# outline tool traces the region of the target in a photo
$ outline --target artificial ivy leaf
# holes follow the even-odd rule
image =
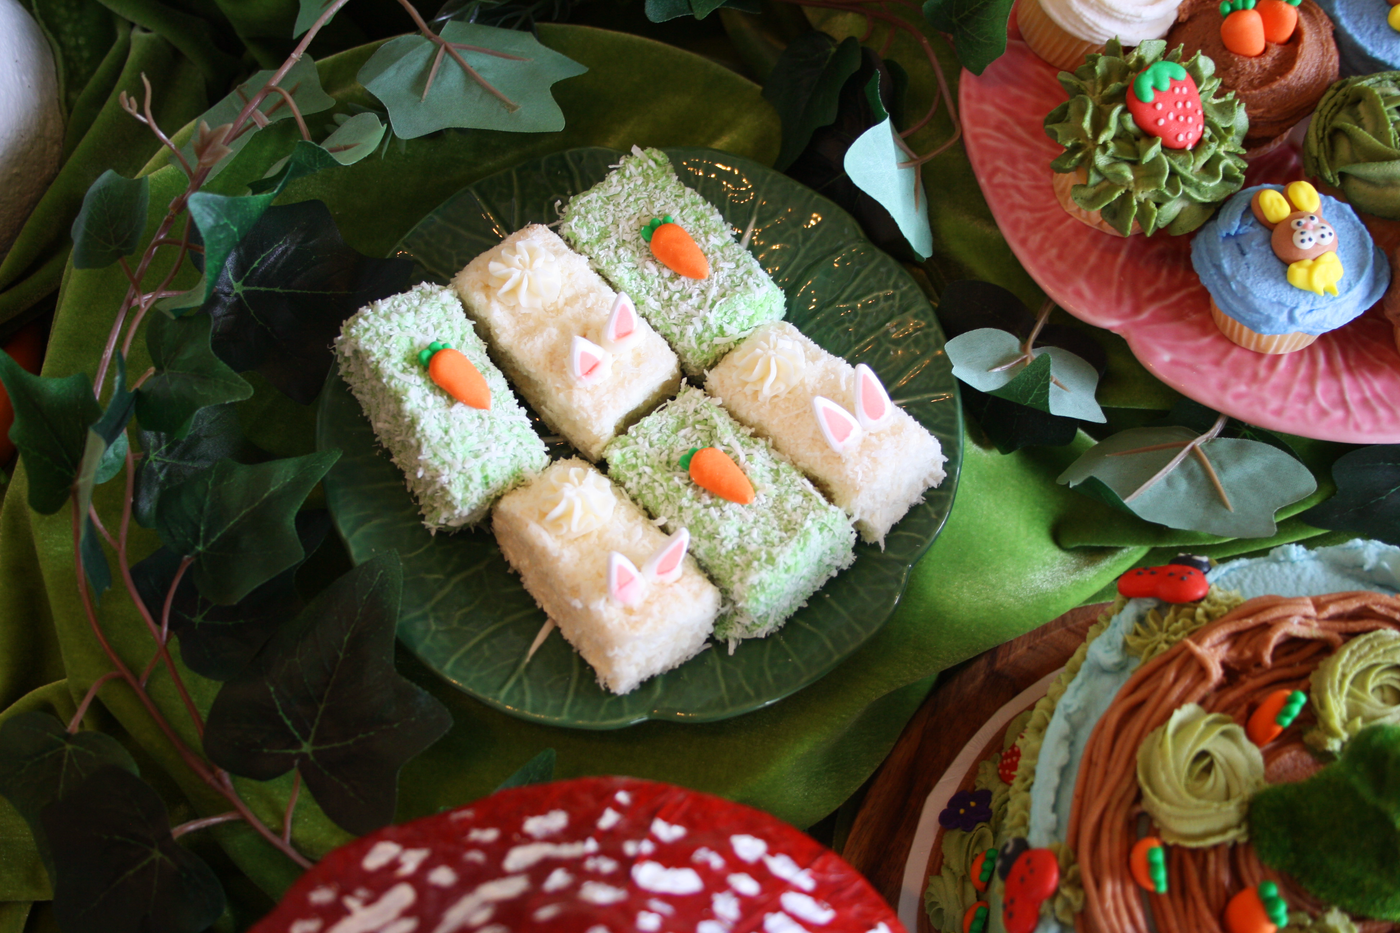
[[[1187,456],[1175,469],[1133,498],[1133,494],[1181,452],[1182,445],[1199,437],[1200,433],[1181,426],[1157,428],[1134,428],[1112,436],[1087,451],[1057,479],[1075,488],[1091,478],[1100,482],[1114,498],[1102,497],[1146,520],[1171,527],[1230,537],[1268,537],[1277,531],[1273,516],[1279,508],[1309,496],[1316,488],[1316,480],[1302,463],[1272,446],[1255,441],[1217,437],[1200,445],[1231,504],[1226,508],[1198,456]],[[1176,446],[1154,450],[1140,449],[1167,444]]]
[[[993,327],[1006,331],[1024,341],[1035,329],[1039,318],[1030,312],[1017,296],[1002,286],[975,280],[959,280],[947,284],[939,295],[937,315],[946,337],[950,339],[980,328]],[[1107,369],[1107,352],[1086,330],[1047,321],[1040,327],[1035,340],[1036,345],[1056,347],[1069,351],[1091,365],[1101,377]],[[1210,428],[1214,414],[1202,429]]]
[[[179,435],[185,431],[194,415],[204,407],[243,400],[252,396],[252,387],[214,354],[210,345],[212,322],[207,314],[194,314],[177,320],[158,313],[152,316],[147,326],[147,345],[155,371],[136,392],[136,414],[144,429]]]
[[[149,196],[149,177],[128,179],[109,169],[100,176],[87,191],[81,208],[73,223],[71,231],[73,242],[72,261],[75,268],[82,269],[102,268],[136,251],[146,225]]]
[[[932,254],[932,233],[928,216],[928,201],[918,166],[900,167],[909,158],[895,143],[896,130],[879,97],[879,78],[877,73],[866,88],[867,97],[881,121],[864,132],[847,150],[843,160],[844,170],[853,183],[887,210],[914,251],[923,260]]]
[[[29,506],[44,515],[55,513],[67,500],[77,476],[86,446],[88,429],[103,413],[93,394],[92,384],[85,372],[59,379],[29,374],[6,353],[0,350],[0,379],[14,407],[14,422],[9,431],[9,438],[15,444],[24,463],[29,483]]]
[[[206,274],[202,271],[198,281],[190,290],[174,295],[169,295],[158,300],[154,305],[155,309],[175,317],[179,317],[202,306],[209,288]]]
[[[137,436],[143,453],[135,480],[133,515],[140,524],[148,528],[155,527],[156,505],[162,490],[177,485],[225,458],[244,463],[258,462],[263,459],[258,450],[244,438],[235,405],[229,404],[202,409],[192,420],[184,437],[158,432],[140,431]]]
[[[315,61],[309,56],[303,55],[284,76],[279,85],[290,93],[303,117],[330,109],[336,102],[323,91]],[[272,69],[255,73],[197,119],[212,128],[232,123],[247,103],[275,73]],[[274,92],[264,99],[258,109],[268,123],[290,118],[294,115],[282,96]],[[211,168],[208,178],[212,178],[229,165],[234,157],[248,142],[259,128],[254,124],[250,124],[235,140],[226,143],[230,151]],[[192,166],[196,162],[192,138],[180,150]],[[170,164],[179,164],[172,154]]]
[[[369,155],[379,146],[387,129],[376,113],[362,112],[340,122],[338,128],[318,145],[339,164],[348,165],[356,163]],[[338,122],[343,115],[336,116]]]
[[[199,933],[212,924],[224,910],[225,897],[217,876],[203,861],[173,839],[164,801],[144,780],[118,766],[106,765],[95,770],[58,801],[48,804],[41,813],[41,822],[50,842],[55,868],[53,911],[60,928],[70,931],[101,930],[105,933]]]
[[[324,12],[330,7],[332,0],[300,0],[298,14],[294,25],[293,38],[299,37],[312,27]]]
[[[339,456],[339,451],[325,451],[251,466],[225,460],[160,494],[154,523],[163,543],[179,556],[194,558],[189,571],[201,594],[217,604],[235,604],[251,591],[304,557],[294,526],[294,518],[303,500]]]
[[[39,817],[44,807],[61,798],[100,767],[112,765],[137,774],[137,765],[125,748],[113,738],[101,732],[85,731],[69,734],[62,722],[50,715],[35,710],[13,715],[0,726],[0,795],[6,798],[30,827],[40,854],[52,878],[54,871],[48,840]]]
[[[1347,532],[1400,545],[1400,445],[1375,445],[1351,451],[1336,460],[1332,467],[1332,475],[1337,487],[1336,495],[1298,515],[1307,524],[1324,529]]]
[[[927,0],[923,5],[924,16],[934,29],[951,35],[958,58],[962,65],[974,74],[981,75],[987,66],[1005,52],[1008,34],[1008,22],[1013,0]]]
[[[125,445],[121,443],[121,452],[113,464],[113,452],[125,437],[125,430],[136,410],[136,395],[128,388],[125,359],[118,351],[115,355],[113,391],[106,408],[100,418],[92,425],[92,429],[109,445],[107,455],[98,469],[96,482],[100,485],[115,476],[125,459]]]
[[[203,247],[204,276],[205,290],[202,300],[207,301],[214,290],[217,276],[210,271],[223,269],[229,256],[255,226],[276,196],[273,192],[246,196],[227,196],[201,191],[189,196],[188,211],[198,230]]]
[[[540,22],[566,22],[577,0],[446,0],[430,22],[436,23],[451,20],[477,23],[504,28],[535,31],[536,24]]]
[[[1220,413],[1183,395],[1174,404],[1166,418],[1166,423],[1190,428],[1202,433],[1212,429],[1220,417]],[[1281,436],[1265,429],[1234,419],[1228,419],[1218,436],[1256,441],[1270,445],[1291,456],[1297,456],[1297,451]]]
[[[515,105],[513,110],[470,77],[450,57],[444,56],[430,88],[427,82],[439,46],[422,35],[405,35],[390,40],[379,48],[358,72],[358,80],[387,107],[394,134],[406,140],[449,127],[473,128],[520,132],[552,132],[564,129],[565,117],[549,91],[554,82],[585,73],[587,68],[539,43],[532,34],[473,24],[449,22],[440,34],[448,42],[487,48],[515,57],[507,58],[461,49],[462,58],[486,81]]]
[[[549,782],[554,779],[557,756],[553,747],[540,752],[498,786],[496,791],[517,787]]]
[[[83,523],[79,539],[79,555],[82,562],[84,577],[93,591],[94,599],[98,601],[111,584],[111,573],[96,527],[89,514],[93,489],[97,482],[100,468],[109,450],[107,442],[95,430],[89,430],[75,485],[75,493],[77,509]],[[126,438],[124,433],[121,437],[120,451],[123,459],[126,451]]]
[[[221,682],[235,676],[267,641],[274,631],[303,608],[296,584],[296,574],[304,559],[319,547],[331,524],[326,510],[302,510],[296,517],[296,530],[305,557],[261,585],[232,606],[219,606],[202,597],[187,573],[182,579],[171,602],[169,621],[171,631],[179,638],[181,657],[185,664],[198,674]],[[132,575],[145,606],[159,619],[181,558],[164,546],[132,568]]]
[[[763,95],[780,115],[782,128],[782,147],[774,167],[783,172],[806,148],[815,129],[832,124],[837,117],[840,94],[847,80],[861,67],[860,45],[854,37],[848,37],[840,43],[822,31],[812,30],[792,40],[781,54],[763,88]]]
[[[318,200],[270,208],[239,244],[216,277],[211,300],[206,306],[213,322],[212,347],[215,354],[237,372],[257,370],[290,398],[307,405],[317,396],[331,364],[331,346],[345,318],[364,305],[406,289],[411,268],[410,260],[368,258],[344,244],[326,205]]]
[[[689,0],[646,0],[644,10],[649,21],[656,23],[660,23],[686,16],[693,16]]]
[[[1058,416],[984,393],[965,385],[961,393],[965,410],[1003,455],[1032,446],[1063,446],[1073,442],[1079,431],[1079,422],[1075,419]]]
[[[275,163],[264,177],[249,183],[249,190],[256,194],[272,193],[275,197],[292,181],[314,174],[324,169],[339,166],[339,162],[320,145],[304,140],[297,140],[291,154]]]
[[[1031,352],[1034,360],[1030,365],[1019,365],[996,371],[1000,367],[1022,355],[1022,343],[1015,335],[993,328],[980,328],[951,339],[946,347],[956,377],[978,390],[1055,415],[1102,423],[1106,418],[1094,398],[1098,375],[1093,366],[1071,353],[1056,347],[1034,347]]]
[[[244,670],[222,687],[210,710],[203,742],[209,759],[235,774],[266,781],[296,768],[325,814],[346,830],[359,835],[391,822],[395,813],[397,776],[402,765],[437,740],[451,725],[451,716],[436,699],[398,674],[394,664],[394,641],[403,574],[396,554],[391,551],[365,563],[336,581],[275,635]]]

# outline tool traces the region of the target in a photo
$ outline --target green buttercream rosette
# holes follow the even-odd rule
[[[1182,63],[1180,46],[1167,54],[1165,40],[1144,41],[1128,54],[1116,39],[1108,41],[1104,53],[1087,55],[1086,63],[1073,73],[1061,72],[1058,79],[1071,98],[1044,118],[1045,132],[1067,150],[1050,165],[1057,174],[1087,171],[1087,183],[1074,186],[1071,193],[1076,205],[1087,211],[1097,211],[1117,231],[1127,236],[1135,220],[1147,236],[1163,228],[1173,236],[1188,233],[1203,225],[1217,205],[1242,187],[1246,165],[1241,153],[1248,124],[1244,106],[1231,92],[1217,98],[1222,81],[1214,75],[1214,62],[1199,53]],[[1125,103],[1133,79],[1150,65],[1162,60],[1181,63],[1200,91],[1205,127],[1200,141],[1190,150],[1170,150],[1137,126]]]
[[[1246,840],[1248,833],[1246,818],[1250,798],[1265,787],[1263,755],[1230,716],[1208,712],[1192,702],[1175,710],[1166,724],[1149,734],[1138,751],[1137,774],[1144,808],[1159,826],[1161,839],[1171,844],[1199,847]]]
[[[1306,136],[1304,152],[1305,172],[1340,190],[1353,207],[1380,217],[1400,219],[1400,137],[1395,122],[1400,119],[1400,72],[1385,72],[1345,79],[1331,86],[1319,103]]]
[[[1377,724],[1400,725],[1400,632],[1388,629],[1379,629],[1348,641],[1312,672],[1310,701],[1317,717],[1317,726],[1306,735],[1307,742],[1320,750],[1335,753],[1348,741],[1366,727]]]

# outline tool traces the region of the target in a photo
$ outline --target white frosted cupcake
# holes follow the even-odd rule
[[[1024,40],[1039,57],[1060,70],[1071,71],[1082,65],[1088,53],[1101,50],[1108,40],[1117,37],[1123,47],[1137,46],[1142,41],[1164,37],[1175,22],[1180,0],[1145,0],[1139,3],[1128,0],[1021,0],[1018,6],[1018,23]]]

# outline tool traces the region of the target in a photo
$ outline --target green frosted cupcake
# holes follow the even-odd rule
[[[1354,208],[1381,217],[1400,220],[1400,136],[1396,124],[1400,117],[1400,72],[1393,71],[1348,78],[1333,84],[1321,100],[1307,132],[1304,151],[1304,167],[1307,174],[1340,191]]]
[[[627,434],[614,440],[604,452],[610,475],[671,534],[683,527],[691,532],[691,553],[725,595],[727,604],[715,626],[715,637],[732,641],[771,634],[832,576],[852,563],[856,532],[842,511],[824,500],[808,480],[698,388],[686,386],[676,398],[633,426]],[[697,485],[688,455],[702,448],[716,448],[737,465],[752,488],[752,499],[745,504],[728,500]]]
[[[1210,217],[1216,206],[1242,187],[1246,165],[1242,155],[1248,123],[1243,104],[1232,93],[1216,96],[1222,85],[1210,59],[1198,53],[1183,62],[1180,48],[1167,52],[1164,40],[1145,41],[1126,54],[1117,40],[1109,40],[1103,53],[1093,53],[1075,73],[1061,72],[1058,79],[1070,98],[1045,117],[1044,131],[1067,150],[1050,165],[1057,175],[1079,177],[1056,182],[1070,202],[1065,205],[1070,213],[1097,227],[1096,220],[1122,236],[1141,231],[1149,236],[1161,229],[1174,236],[1194,231]],[[1188,148],[1173,148],[1173,138],[1151,126],[1163,121],[1156,104],[1175,105],[1178,84],[1187,84],[1199,98],[1199,137],[1191,136]],[[1154,96],[1151,88],[1136,80],[1150,69],[1163,75],[1185,75],[1156,90],[1163,97],[1140,105],[1147,108],[1139,118],[1134,116],[1132,95]],[[1182,93],[1188,107],[1194,98]]]

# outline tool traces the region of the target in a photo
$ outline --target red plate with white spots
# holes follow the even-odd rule
[[[1146,369],[1181,393],[1215,409],[1265,428],[1327,440],[1364,444],[1400,442],[1400,361],[1391,326],[1376,308],[1300,351],[1270,356],[1240,348],[1219,332],[1209,312],[1209,297],[1191,267],[1188,237],[1165,236],[1118,238],[1092,229],[1067,215],[1054,197],[1049,164],[1062,150],[1042,129],[1043,118],[1066,98],[1053,69],[1013,37],[1005,53],[979,77],[963,71],[960,86],[961,112],[968,155],[996,222],[1022,265],[1057,304],[1083,321],[1120,333]],[[1297,155],[1285,146],[1253,163],[1246,183],[1283,182],[1302,177]]]
[[[674,786],[628,778],[588,778],[505,790],[469,806],[380,831],[335,850],[302,877],[251,933],[519,933],[548,930],[557,933],[906,933],[890,907],[851,866],[806,835],[762,811]]]

